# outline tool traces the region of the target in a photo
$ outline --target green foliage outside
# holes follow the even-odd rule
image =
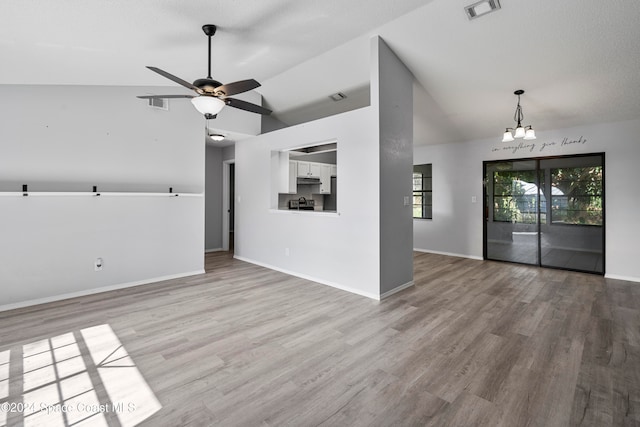
[[[588,167],[564,168],[551,169],[551,222],[557,224],[592,225],[602,226],[602,166]],[[497,222],[504,222],[534,224],[537,222],[538,208],[537,204],[535,171],[496,171],[493,175],[493,220]],[[543,192],[540,196],[540,204],[541,222],[546,222],[548,191],[545,186],[541,184]]]
[[[535,185],[535,171],[500,171],[494,173],[494,221],[501,222],[523,223],[532,224],[537,223],[537,202],[535,194],[526,194],[528,188],[526,184],[531,184]]]
[[[563,196],[553,195],[552,200],[552,223],[558,223],[602,226],[602,167],[598,166],[588,167],[551,169],[552,185],[561,191]]]

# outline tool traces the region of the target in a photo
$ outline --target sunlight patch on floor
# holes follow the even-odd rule
[[[104,324],[29,343],[14,350],[13,356],[19,359],[11,361],[11,350],[0,352],[0,427],[22,423],[25,427],[40,426],[100,426],[119,425],[123,427],[134,426],[148,418],[162,407],[110,325]],[[11,378],[11,362],[19,373],[21,364],[22,378]]]

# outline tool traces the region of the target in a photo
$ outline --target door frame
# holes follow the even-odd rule
[[[223,161],[222,186],[222,247],[223,251],[229,251],[229,245],[230,223],[229,219],[230,215],[230,185],[231,181],[230,176],[231,169],[230,165],[235,163],[235,159]],[[235,208],[234,210],[234,218],[235,216]],[[235,231],[234,233],[234,239],[235,237]]]
[[[594,153],[586,153],[563,155],[509,159],[503,159],[487,160],[483,161],[482,177],[483,187],[483,259],[490,260],[487,256],[487,233],[489,210],[488,202],[489,196],[487,189],[487,165],[492,163],[503,162],[536,161],[536,184],[540,189],[540,160],[564,159],[582,157],[600,156],[602,160],[602,171],[603,175],[602,184],[602,251],[603,273],[597,272],[580,270],[550,266],[541,264],[541,229],[540,212],[539,208],[540,204],[540,197],[539,190],[537,195],[538,217],[537,225],[538,231],[538,260],[537,264],[521,264],[523,265],[531,265],[546,268],[583,272],[591,274],[606,275],[606,159],[605,152],[598,152]],[[503,261],[495,260],[499,262],[508,262],[520,264],[514,261]]]

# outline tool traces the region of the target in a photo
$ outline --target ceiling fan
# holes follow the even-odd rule
[[[146,99],[163,98],[189,98],[197,110],[204,115],[206,119],[213,119],[222,109],[225,105],[254,113],[265,115],[271,114],[271,110],[265,108],[230,96],[253,90],[261,86],[256,80],[252,79],[238,81],[226,84],[223,84],[211,77],[211,37],[215,34],[217,27],[211,24],[207,24],[201,28],[208,37],[208,76],[205,78],[198,79],[190,83],[161,69],[151,66],[147,66],[147,68],[183,86],[196,92],[198,95],[156,95],[138,96],[138,98]]]

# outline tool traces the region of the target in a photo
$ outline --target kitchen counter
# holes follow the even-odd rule
[[[287,209],[289,208],[284,209],[280,208],[281,209],[269,209],[270,214],[271,213],[287,214],[294,215],[301,215],[316,216],[335,217],[340,216],[340,213],[336,211],[309,210],[301,210]]]

